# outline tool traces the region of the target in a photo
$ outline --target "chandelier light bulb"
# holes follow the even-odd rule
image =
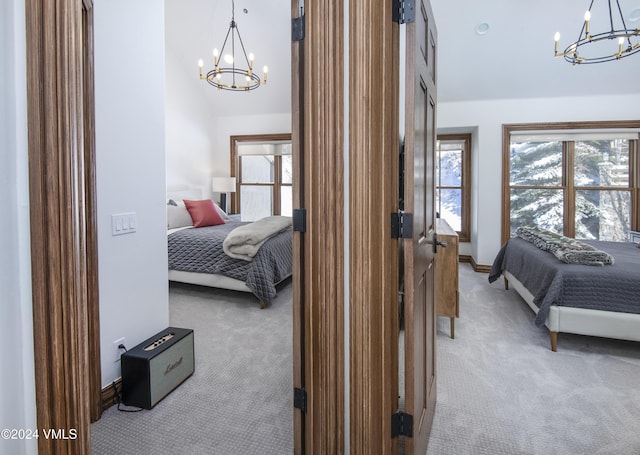
[[[560,33],[558,32],[556,32],[554,36],[555,45],[554,50],[555,48],[554,52],[556,57],[558,56],[558,46],[560,37]]]
[[[591,14],[589,10],[587,11],[586,11],[584,15],[585,25],[585,33],[588,38],[590,34],[589,27],[591,16]]]
[[[198,65],[201,70],[202,70],[202,69],[204,65],[204,63],[202,59],[199,59],[198,61]]]
[[[233,64],[234,60],[233,56],[229,54],[226,54],[224,57],[225,62],[228,64]]]

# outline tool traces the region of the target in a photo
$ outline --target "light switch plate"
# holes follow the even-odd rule
[[[112,234],[113,236],[132,233],[136,232],[137,222],[137,216],[135,212],[126,212],[128,213],[113,214],[111,215],[112,225]]]

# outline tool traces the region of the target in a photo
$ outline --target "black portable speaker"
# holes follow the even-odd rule
[[[184,381],[193,374],[195,361],[194,354],[194,334],[192,329],[169,327],[124,353],[121,357],[122,387],[122,400],[125,405],[149,409],[153,407]]]

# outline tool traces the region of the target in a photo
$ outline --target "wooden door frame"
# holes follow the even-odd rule
[[[397,440],[391,437],[391,415],[397,409],[398,379],[398,326],[397,303],[398,273],[398,241],[391,238],[390,216],[398,207],[399,124],[398,120],[399,54],[399,27],[391,19],[391,4],[381,0],[374,6],[362,0],[349,0],[348,53],[352,73],[364,77],[350,78],[348,98],[349,112],[345,112],[345,76],[344,71],[345,43],[344,0],[329,0],[325,2],[305,2],[305,40],[293,44],[293,127],[292,132],[294,168],[301,172],[294,180],[294,209],[306,208],[307,230],[304,234],[294,233],[294,319],[300,320],[300,333],[294,332],[294,357],[300,360],[300,370],[294,370],[294,387],[304,387],[308,396],[306,413],[294,412],[295,453],[343,453],[348,449],[354,453],[389,453],[397,451]],[[345,190],[350,204],[348,253],[345,249]],[[344,158],[346,140],[349,159],[349,188],[345,189]],[[349,257],[348,303],[344,298],[345,256]],[[347,355],[349,402],[345,402],[344,360]],[[292,0],[292,17],[299,16],[299,1]],[[345,323],[349,331],[349,353],[345,352]],[[296,335],[304,340],[302,348],[296,351]],[[345,321],[345,305],[349,305],[349,321]],[[345,119],[348,123],[349,137],[345,139]],[[345,447],[345,432],[349,433],[349,447]],[[347,428],[344,410],[348,410],[349,424]]]
[[[27,38],[27,97],[32,288],[36,389],[37,428],[49,428],[76,432],[76,439],[38,439],[39,453],[90,453],[90,420],[98,418],[100,413],[100,376],[96,218],[93,74],[93,0],[62,0],[54,3],[25,0],[25,11]]]
[[[398,211],[399,165],[400,140],[399,133],[399,24],[393,22],[391,2],[379,1],[373,8],[370,1],[349,0],[349,59],[351,67],[349,94],[349,120],[350,288],[350,442],[353,453],[398,453],[397,438],[391,437],[391,416],[398,408],[398,281],[399,269],[398,250],[399,240],[391,238],[391,214]]]

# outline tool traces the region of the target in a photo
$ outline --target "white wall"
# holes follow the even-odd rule
[[[197,79],[197,69],[194,65],[190,74],[171,48],[167,46],[166,53],[166,173],[168,186],[184,184],[205,188],[208,192],[204,196],[210,196],[211,188],[211,179],[212,175],[228,176],[228,169],[217,170],[212,160],[213,145],[215,134],[213,127],[211,108],[200,90],[214,89],[207,84]],[[201,84],[193,85],[193,78]]]
[[[197,79],[197,66],[187,69],[170,46],[166,48],[166,165],[167,186],[186,185],[203,188],[203,197],[212,197],[211,186],[211,176],[230,176],[230,136],[244,134],[283,133],[291,132],[291,113],[232,116],[224,116],[225,105],[222,103],[213,107],[210,103],[207,91],[217,90],[204,82]],[[234,96],[243,97],[252,96],[253,94],[238,93]]]
[[[502,123],[513,123],[577,121],[640,120],[638,108],[640,101],[640,92],[621,96],[520,99],[438,103],[438,130],[449,128],[466,128],[470,130],[477,128],[477,134],[472,138],[475,143],[472,167],[472,231],[471,254],[478,264],[490,265],[500,247],[501,226],[502,138]]]
[[[35,388],[30,267],[27,143],[25,57],[26,40],[24,14],[24,0],[10,0],[0,2],[0,59],[3,63],[0,73],[0,192],[3,196],[3,213],[0,231],[0,360],[4,370],[0,376],[0,428],[36,428],[35,405]],[[0,440],[0,453],[31,454],[37,453],[37,442],[33,440]]]
[[[120,364],[114,362],[113,341],[125,336],[125,346],[130,348],[168,326],[168,296],[165,185],[165,115],[164,0],[95,0],[95,66],[97,185],[101,343],[102,349],[102,382],[104,387],[120,376]],[[111,236],[111,213],[137,212],[137,233]]]

